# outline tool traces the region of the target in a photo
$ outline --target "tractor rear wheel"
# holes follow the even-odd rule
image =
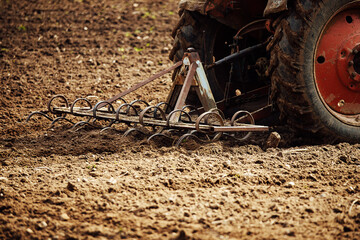
[[[327,0],[321,1],[313,0],[289,1],[290,12],[285,18],[275,21],[276,27],[274,38],[268,47],[271,51],[272,87],[272,98],[276,103],[281,113],[280,117],[288,122],[292,126],[305,132],[318,134],[318,136],[329,136],[333,139],[360,141],[360,0]]]

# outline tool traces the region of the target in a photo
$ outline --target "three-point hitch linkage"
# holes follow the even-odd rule
[[[47,111],[40,111],[31,113],[25,121],[29,121],[34,115],[40,115],[45,117],[51,121],[51,128],[56,122],[65,121],[73,125],[71,129],[77,130],[88,125],[99,127],[95,122],[99,120],[104,120],[109,123],[104,127],[100,126],[102,132],[112,128],[115,123],[124,123],[128,125],[128,130],[123,134],[126,136],[133,132],[139,132],[149,135],[148,141],[156,137],[162,137],[171,138],[176,146],[180,146],[182,142],[189,138],[193,138],[203,143],[217,141],[223,136],[227,136],[239,141],[243,141],[249,138],[252,132],[262,132],[269,131],[269,127],[265,126],[255,125],[255,119],[269,112],[271,105],[268,105],[253,112],[242,110],[235,112],[230,120],[226,121],[223,113],[217,106],[223,104],[220,102],[216,103],[214,98],[198,53],[191,49],[183,55],[183,59],[167,69],[163,70],[123,92],[105,101],[100,101],[94,107],[89,100],[85,98],[79,98],[70,104],[68,100],[62,95],[55,96],[49,101]],[[150,106],[147,102],[140,100],[136,100],[129,103],[124,100],[123,97],[169,72],[179,68],[180,73],[174,81],[166,102],[160,103],[154,106]],[[190,88],[194,88],[201,103],[201,107],[196,108],[192,106],[186,105],[186,100],[189,94]],[[83,117],[87,119],[76,123],[66,117],[69,115]],[[124,102],[116,110],[113,103],[119,101]],[[55,106],[56,99],[63,103],[61,106]],[[181,87],[180,92],[173,89]],[[139,105],[144,105],[145,109],[141,109]],[[264,91],[263,88],[257,91]]]

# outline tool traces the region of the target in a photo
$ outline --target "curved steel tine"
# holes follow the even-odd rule
[[[187,108],[191,110],[191,109],[195,110],[196,113],[199,117],[200,114],[199,109],[192,105],[186,105],[181,109],[185,111],[186,108],[187,110]]]
[[[109,126],[110,127],[106,127],[102,129],[101,129],[99,133],[102,134],[106,131],[109,130],[116,131],[117,132],[121,132],[119,131],[118,130],[114,128]]]
[[[135,100],[134,100],[128,105],[134,105],[136,103],[140,103],[138,102],[143,103],[147,106],[149,106],[149,105],[146,101],[139,99]]]
[[[216,112],[224,119],[225,119],[225,115],[224,115],[223,111],[217,108],[213,108],[208,111],[209,112]]]
[[[186,115],[184,116],[187,116],[189,120],[190,123],[191,121],[191,117],[188,113],[181,109],[176,109],[178,110],[174,110],[169,113],[166,119],[166,126],[169,127],[170,127],[170,120],[172,115],[178,112],[180,112],[184,114]],[[182,114],[181,113],[179,120],[181,120],[181,118]]]
[[[93,109],[93,117],[96,118],[96,114],[97,108],[100,106],[98,105],[103,105],[102,107],[106,106],[107,104],[108,106],[108,112],[114,113],[115,111],[115,109],[111,103],[107,101],[101,101],[97,103]]]
[[[144,121],[144,117],[146,113],[150,110],[154,108],[156,108],[160,111],[162,120],[166,120],[166,116],[164,111],[162,109],[155,106],[149,106],[147,107],[143,110],[141,112],[139,116],[139,123],[144,126],[145,126]]]
[[[147,107],[150,106],[146,101],[139,99],[135,100],[133,100],[128,106],[128,111],[130,109],[130,105],[134,110],[136,109],[134,105],[134,104],[138,103],[142,103],[146,105]],[[136,110],[137,114],[138,114],[138,113]]]
[[[207,134],[207,132],[203,130],[200,129],[201,120],[204,118],[205,118],[205,122],[207,123],[208,118],[211,114],[212,115],[218,119],[220,126],[224,126],[224,121],[220,114],[215,111],[211,111],[211,110],[207,112],[205,112],[198,117],[196,121],[195,126],[197,131],[200,132]],[[222,133],[223,132],[218,133],[221,135]]]
[[[70,109],[70,113],[73,115],[75,115],[73,111],[75,104],[80,101],[85,101],[89,106],[89,111],[91,111],[92,107],[92,105],[90,101],[88,99],[84,98],[79,98],[77,99],[71,104]]]
[[[170,105],[168,103],[164,102],[161,102],[157,104],[155,109],[154,112],[154,117],[155,119],[157,114],[158,108],[159,108],[163,105],[167,106],[164,108],[166,109],[161,109],[165,112]]]
[[[142,133],[140,134],[147,135],[147,133],[146,133],[140,129],[136,128],[130,128],[132,129],[128,129],[123,135],[123,137],[127,137],[130,133],[135,132]]]
[[[232,116],[231,121],[231,126],[234,126],[236,121],[236,120],[240,114],[244,114],[247,115],[247,119],[251,122],[249,123],[255,125],[255,121],[254,118],[250,112],[243,110],[239,110],[241,111],[238,111]],[[227,134],[235,140],[240,141],[244,141],[248,139],[252,134],[252,132],[248,132],[244,137],[240,138],[236,137],[236,133],[232,134]]]
[[[51,106],[51,105],[54,99],[55,100],[57,98],[63,99],[67,108],[69,107],[69,103],[65,96],[63,95],[56,95],[52,97],[48,103],[47,108],[48,106],[48,111],[54,114],[55,114],[52,107]],[[66,112],[65,114],[62,115],[66,116]]]
[[[208,140],[204,140],[194,134],[197,133],[203,133],[198,131],[196,131],[194,130],[189,133],[187,133],[181,136],[178,140],[175,146],[178,147],[180,146],[183,141],[190,137],[191,137],[200,142],[201,143],[206,144],[214,142],[219,140],[222,135],[222,133],[218,133],[212,138],[208,137],[210,136],[206,134],[205,135],[207,139]]]
[[[83,126],[88,125],[95,128],[97,127],[91,123],[87,121],[81,121],[77,123],[68,130],[78,131],[79,130],[74,128],[77,128],[79,126]]]
[[[248,139],[251,135],[251,132],[248,133],[248,134],[241,138],[236,137],[236,135],[234,134],[224,133],[222,134],[226,137],[232,138],[231,139],[239,142],[243,142]]]
[[[175,147],[176,146],[178,149],[183,142],[184,141],[188,138],[192,137],[193,138],[200,141],[201,142],[207,143],[206,142],[200,139],[195,135],[192,133],[187,133],[183,135],[176,141]]]
[[[125,100],[121,97],[120,97],[114,102],[118,102],[120,99],[123,103],[127,103],[126,100]]]
[[[48,115],[46,113],[37,111],[38,112],[33,112],[29,115],[25,121],[26,122],[28,122],[34,115],[38,115],[42,116],[46,118],[50,121],[53,121],[53,119]]]
[[[150,143],[151,140],[156,137],[163,137],[168,139],[172,139],[171,137],[166,134],[161,132],[162,133],[157,133],[152,135],[147,139],[147,143]]]
[[[115,119],[117,122],[121,122],[120,121],[119,117],[121,109],[125,106],[126,106],[130,105],[128,103],[124,103],[120,105],[115,112]]]
[[[64,120],[74,125],[75,123],[68,119],[64,117],[59,117],[55,119],[54,119],[50,125],[49,128],[51,128],[56,124],[54,123],[61,121],[59,120]]]
[[[136,108],[135,107],[135,106],[128,104],[127,103],[127,108],[125,112],[127,114],[125,115],[131,116],[129,115],[130,109],[131,107],[134,111],[135,112],[135,116],[138,116],[139,114]]]

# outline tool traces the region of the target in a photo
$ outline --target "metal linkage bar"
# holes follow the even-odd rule
[[[198,130],[206,132],[245,132],[243,131],[250,132],[268,131],[270,127],[250,124],[244,124],[240,126],[217,126],[209,125],[201,123],[189,122],[170,122],[166,120],[162,120],[151,117],[145,117],[141,120],[138,116],[128,116],[130,115],[112,113],[112,112],[98,110],[96,113],[96,119],[111,120],[115,121],[119,123],[140,123],[144,126],[155,126],[171,128],[191,130]],[[75,108],[71,111],[77,116],[90,117],[94,117],[94,113],[88,109]],[[70,114],[70,109],[66,107],[54,107],[52,111],[56,114]]]

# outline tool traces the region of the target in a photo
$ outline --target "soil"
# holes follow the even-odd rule
[[[8,1],[0,0],[0,75],[1,79],[0,100],[0,239],[292,239],[360,239],[360,144],[341,143],[322,145],[309,145],[300,138],[289,142],[291,136],[283,138],[278,148],[263,149],[262,143],[266,140],[267,134],[260,134],[245,144],[226,140],[204,145],[195,143],[189,147],[175,148],[165,141],[148,144],[145,137],[137,136],[123,137],[118,131],[100,132],[95,129],[68,131],[66,122],[50,128],[46,118],[35,118],[25,124],[28,114],[37,110],[45,110],[48,100],[55,94],[65,95],[70,102],[85,96],[94,101],[104,100],[126,89],[150,75],[172,65],[167,56],[172,45],[171,32],[178,20],[177,1],[141,0],[137,2],[120,0]],[[153,104],[164,101],[171,85],[171,73],[125,98],[127,100],[141,98]]]

